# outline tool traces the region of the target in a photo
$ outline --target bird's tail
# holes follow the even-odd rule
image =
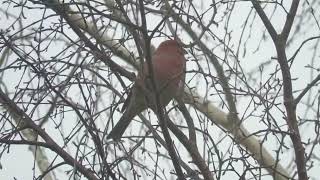
[[[107,139],[120,140],[120,139],[129,125],[132,119],[127,117],[129,116],[125,114],[127,113],[125,113],[120,119],[117,123],[113,128],[109,134],[107,135]]]
[[[132,120],[136,115],[142,111],[142,109],[137,107],[136,105],[133,109],[132,107],[127,108],[120,119],[107,136],[107,139],[120,140],[120,139],[129,125]]]
[[[130,93],[123,107],[124,107],[125,111],[122,116],[118,122],[107,136],[107,139],[120,140],[120,139],[129,125],[132,120],[135,116],[143,111],[146,107],[144,100],[144,96],[141,94],[137,93],[137,92],[134,86],[133,89]]]

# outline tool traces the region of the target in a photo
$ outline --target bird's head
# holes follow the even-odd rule
[[[163,42],[159,45],[159,46],[157,50],[164,52],[167,51],[179,51],[179,53],[184,54],[186,54],[186,51],[182,48],[182,44],[180,43],[176,40],[167,40]]]

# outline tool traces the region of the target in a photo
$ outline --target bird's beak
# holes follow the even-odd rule
[[[182,47],[183,54],[188,54],[188,52],[183,48]]]

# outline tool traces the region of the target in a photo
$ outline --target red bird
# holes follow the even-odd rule
[[[184,56],[184,50],[176,40],[166,40],[159,45],[152,57],[152,64],[154,79],[158,89],[160,97],[161,105],[166,106],[183,88],[184,84],[185,72],[186,60]],[[150,79],[147,62],[145,62],[142,71],[140,71],[128,97],[125,102],[123,109],[126,109],[119,121],[114,127],[107,137],[109,139],[119,140],[134,117],[146,109],[150,106],[146,101],[146,97],[141,87],[145,88],[149,90],[153,89],[150,83]]]

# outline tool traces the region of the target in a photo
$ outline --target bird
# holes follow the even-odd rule
[[[158,91],[161,104],[164,107],[175,97],[183,90],[184,85],[186,62],[184,55],[186,52],[179,41],[175,39],[173,40],[166,40],[161,43],[152,55],[151,59],[153,71],[153,79],[156,85]],[[144,88],[153,93],[154,88],[152,88],[150,74],[148,68],[148,63],[144,62],[142,68],[138,73],[137,77],[121,110],[124,111],[123,115],[107,136],[107,139],[120,140],[125,131],[134,117],[148,108],[150,108],[154,111],[156,110],[146,95],[143,90]]]

